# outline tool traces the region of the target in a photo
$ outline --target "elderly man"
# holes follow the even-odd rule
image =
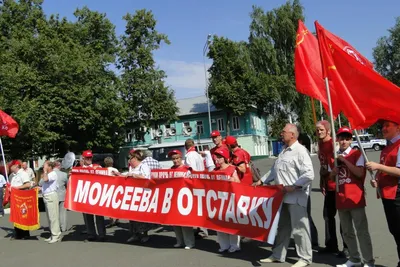
[[[14,175],[14,176],[11,182],[11,187],[15,189],[24,190],[31,188],[31,184],[29,176],[21,167],[21,162],[17,160],[13,160],[10,164],[10,167],[11,171]],[[30,234],[28,230],[24,230],[16,227],[14,227],[15,233],[14,237],[11,239],[28,239],[30,238]]]
[[[272,255],[268,258],[260,260],[264,263],[284,262],[291,235],[293,234],[296,250],[300,260],[291,267],[303,267],[312,264],[312,248],[311,243],[310,228],[307,210],[307,205],[310,188],[314,175],[313,167],[311,159],[307,149],[298,142],[299,133],[295,124],[287,124],[281,132],[282,139],[285,144],[285,147],[276,160],[269,176],[266,180],[266,183],[274,181],[277,184],[283,185],[285,193],[278,228],[278,233],[275,242]]]
[[[31,182],[35,182],[35,174],[32,168],[28,167],[27,162],[22,162],[22,166],[21,164],[23,170],[28,174],[31,181]]]
[[[62,233],[63,232],[67,231],[67,211],[64,206],[65,200],[66,189],[68,182],[68,176],[66,172],[61,171],[61,160],[57,160],[56,162],[55,160],[55,166],[54,171],[57,175],[58,179],[57,178],[58,189],[57,189],[59,204],[59,220]]]

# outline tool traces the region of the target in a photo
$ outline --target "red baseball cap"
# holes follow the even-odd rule
[[[21,161],[19,160],[13,160],[9,163],[9,167],[16,165],[22,165]]]
[[[213,153],[216,154],[221,155],[223,157],[228,160],[229,160],[230,156],[230,153],[228,149],[226,148],[219,148]]]
[[[136,150],[135,149],[131,149],[129,152],[130,155],[134,153]]]
[[[336,135],[338,136],[342,134],[347,134],[351,136],[352,136],[352,131],[349,127],[345,126],[343,127],[341,127],[338,131]]]
[[[211,138],[221,136],[221,134],[218,130],[214,130],[213,132],[212,130],[211,137]]]
[[[82,156],[85,158],[92,158],[93,156],[93,154],[91,150],[86,150],[82,152]]]
[[[182,156],[182,152],[178,150],[173,150],[168,153],[168,157],[172,157],[173,155],[177,154],[181,156]]]
[[[231,136],[227,136],[225,140],[225,144],[228,145],[236,145],[237,143],[237,139],[235,137]]]

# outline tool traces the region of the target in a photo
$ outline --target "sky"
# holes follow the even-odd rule
[[[213,0],[115,0],[111,1],[103,0],[44,0],[43,8],[47,15],[56,14],[74,21],[73,11],[86,5],[91,9],[105,14],[116,27],[117,36],[124,34],[125,22],[122,18],[127,13],[133,13],[139,9],[146,9],[152,11],[157,21],[157,30],[167,35],[172,44],[162,46],[154,55],[156,62],[167,74],[166,83],[174,89],[176,98],[179,99],[203,95],[205,91],[205,81],[204,60],[207,67],[213,62],[203,58],[203,49],[208,34],[222,36],[236,41],[247,40],[249,35],[250,13],[253,5],[260,6],[266,11],[278,7],[286,2],[285,0]],[[336,0],[332,1],[322,0],[304,0],[300,2],[304,5],[305,22],[310,31],[314,31],[314,21],[318,20],[325,28],[349,42],[362,54],[373,62],[372,52],[379,38],[388,34],[388,30],[395,25],[395,18],[400,15],[400,0]]]

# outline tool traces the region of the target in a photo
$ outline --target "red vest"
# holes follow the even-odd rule
[[[378,172],[377,178],[378,182],[379,190],[380,188],[381,197],[385,199],[395,199],[397,191],[399,181],[399,177],[391,176],[382,172]],[[397,158],[398,151],[400,146],[400,140],[391,145],[387,146],[382,150],[380,158],[380,163],[387,166],[394,167],[396,166]]]
[[[364,184],[366,173],[364,175],[361,179],[352,174],[346,165],[343,162],[338,168],[338,173],[339,191],[336,195],[336,209],[351,209],[365,207],[366,205],[365,195]],[[351,163],[356,166],[356,161],[361,157],[361,152],[357,150],[352,149],[349,155],[345,156],[347,160]]]
[[[238,166],[243,163],[245,163],[246,169],[245,173],[243,173],[238,170],[237,169],[239,180],[240,178],[241,182],[249,185],[253,185],[253,179],[252,174],[249,163],[250,163],[250,154],[245,150],[241,148],[238,148],[233,151],[232,164],[236,166]]]
[[[236,170],[236,166],[232,165],[229,165],[228,167],[224,169],[220,169],[220,167],[217,167],[213,170],[215,171],[222,172],[225,176],[226,174],[227,179],[229,179],[233,175]]]
[[[318,155],[321,167],[322,168],[326,168],[324,169],[329,170],[328,165],[332,170],[334,165],[333,148],[333,139],[330,140],[326,142],[319,142],[319,151]],[[326,190],[331,191],[336,191],[336,183],[330,179],[329,180],[329,176],[324,176],[326,177],[320,177],[320,179],[325,179],[323,180],[327,181]]]

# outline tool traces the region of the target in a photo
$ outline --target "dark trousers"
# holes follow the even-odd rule
[[[101,216],[89,214],[83,214],[87,230],[87,233],[89,237],[96,237],[96,229],[97,227],[97,233],[99,237],[105,237],[106,233],[105,223],[104,216]],[[95,226],[95,219],[96,220],[96,228]]]
[[[316,227],[313,221],[311,214],[311,198],[309,195],[308,200],[307,211],[310,225],[311,237],[311,242],[313,246],[317,246],[319,245],[318,238],[318,232]]]
[[[24,230],[14,227],[15,234],[14,238],[17,239],[29,238],[30,236],[30,232],[28,230]]]
[[[392,200],[386,199],[382,199],[384,210],[385,213],[388,226],[390,232],[393,236],[397,245],[397,251],[399,259],[398,265],[396,266],[400,267],[400,226],[399,228],[400,222],[400,195],[398,192],[396,199]]]
[[[338,241],[336,233],[336,222],[335,217],[337,212],[336,205],[336,192],[334,191],[327,191],[325,197],[324,202],[323,215],[325,222],[325,244],[326,248],[333,250],[338,250]],[[344,248],[347,248],[347,244],[343,241],[343,243]],[[341,226],[340,228],[340,232],[343,240],[342,230]]]
[[[3,187],[0,187],[0,215],[4,215],[3,200],[3,196],[4,192]]]

